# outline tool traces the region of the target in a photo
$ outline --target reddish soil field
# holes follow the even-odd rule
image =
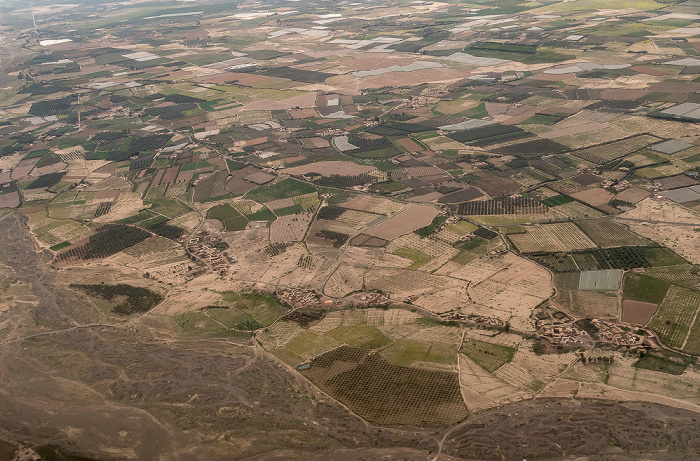
[[[623,302],[622,319],[623,322],[641,325],[645,325],[647,323],[658,308],[658,304],[636,301],[626,300]]]
[[[595,175],[589,173],[585,173],[575,177],[571,180],[577,183],[583,185],[589,185],[601,183],[603,179]]]
[[[29,214],[41,211],[45,211],[46,209],[46,205],[36,205],[36,206],[25,208],[20,208],[17,213],[24,214]]]
[[[177,181],[175,182],[180,182],[187,181],[191,180],[195,172],[192,170],[188,170],[190,171],[180,171],[177,177]]]
[[[136,190],[136,192],[141,193],[139,194],[144,194],[148,188],[148,187],[150,183],[147,181],[140,183]]]
[[[159,169],[156,173],[156,174],[152,182],[154,185],[158,185],[161,183],[161,179],[162,179],[165,172],[165,169]]]
[[[601,89],[600,92],[601,99],[620,100],[635,100],[647,95],[652,91],[646,90],[624,89]]]
[[[161,180],[160,184],[166,184],[170,183],[175,182],[179,169],[179,167],[175,166],[173,167],[169,167],[165,172]]]
[[[397,140],[398,145],[399,144],[407,150],[410,151],[419,151],[423,148],[420,146],[412,140],[408,138],[405,138]]]
[[[482,190],[491,197],[514,194],[522,191],[522,186],[515,181],[509,178],[505,178],[489,175],[482,173],[475,174],[481,178],[471,184]]]
[[[104,190],[102,191],[98,191],[96,192],[94,200],[116,200],[121,192],[118,190]]]
[[[669,73],[668,72],[661,70],[657,68],[646,66],[634,66],[629,69],[640,73],[641,73],[653,76],[661,76],[666,75]]]
[[[606,204],[609,201],[615,196],[611,193],[601,188],[595,188],[571,194],[572,197],[576,198],[576,199],[594,206]]]
[[[317,117],[318,115],[314,109],[307,108],[305,109],[298,109],[288,110],[288,113],[292,119],[302,119],[314,117]]]

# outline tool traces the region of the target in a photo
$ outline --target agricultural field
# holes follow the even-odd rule
[[[459,351],[468,357],[488,372],[493,372],[512,360],[516,350],[514,348],[472,339],[468,339],[464,343]]]
[[[576,224],[595,244],[602,248],[641,246],[648,246],[651,242],[630,231],[627,227],[612,220],[597,219],[595,220],[585,220],[577,221]]]
[[[681,287],[671,286],[661,302],[658,310],[652,317],[647,326],[655,331],[664,344],[680,349],[684,347],[688,335],[700,308],[700,292]]]
[[[695,266],[687,264],[679,264],[677,265],[662,267],[654,267],[647,269],[646,274],[660,280],[693,289],[700,289],[700,273]]]
[[[632,231],[657,243],[672,250],[690,262],[695,264],[700,263],[700,248],[697,244],[700,234],[693,229],[700,228],[700,214],[670,201],[658,201],[648,198],[637,204],[636,208],[619,215],[617,219],[628,225]]]
[[[468,412],[459,392],[458,376],[454,373],[423,370],[393,365],[377,355],[369,354],[365,351],[345,346],[319,356],[311,362],[311,367],[302,373],[331,395],[343,402],[362,416],[376,424],[408,426],[438,426],[457,422],[467,417]]]
[[[604,459],[691,458],[698,454],[700,400],[700,222],[700,39],[696,1],[408,2],[244,2],[4,2],[1,17],[0,81],[0,363],[4,414],[0,411],[0,459],[228,459],[433,459]]]
[[[601,165],[633,153],[659,140],[658,138],[648,135],[641,135],[630,138],[590,147],[573,152],[574,155],[582,159],[595,164]]]
[[[596,248],[596,244],[573,223],[558,223],[556,224],[547,224],[536,226],[528,226],[525,234],[515,234],[507,236],[521,253],[553,252],[563,252],[587,249]]]
[[[217,205],[211,208],[207,212],[207,219],[215,219],[221,222],[225,231],[233,231],[245,229],[248,224],[248,219],[240,214],[235,208],[228,204],[224,204],[220,205]]]
[[[667,282],[640,275],[632,274],[628,274],[624,279],[623,299],[628,300],[655,303],[660,303],[664,300],[667,293],[672,285]]]
[[[145,313],[158,304],[163,300],[163,296],[148,289],[140,287],[136,287],[124,284],[110,285],[101,284],[97,285],[78,284],[74,284],[69,287],[83,292],[98,303],[103,303],[108,304],[112,313],[122,316],[126,316],[138,313]]]

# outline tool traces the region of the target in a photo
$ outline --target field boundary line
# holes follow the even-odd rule
[[[688,332],[683,343],[679,349],[683,350],[686,346],[688,340],[691,334],[699,313],[700,313],[700,305],[699,305],[696,310],[692,322],[690,322],[690,326],[689,327]]]

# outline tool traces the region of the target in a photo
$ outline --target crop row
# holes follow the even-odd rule
[[[495,199],[483,201],[477,201],[461,203],[457,207],[457,213],[461,215],[486,215],[509,214],[542,214],[548,212],[548,207],[535,199],[523,197],[504,197]]]
[[[90,236],[88,242],[78,247],[69,249],[57,256],[57,261],[84,260],[104,258],[117,253],[138,243],[148,238],[152,235],[145,230],[130,226],[121,224],[111,224],[98,228],[96,233]]]

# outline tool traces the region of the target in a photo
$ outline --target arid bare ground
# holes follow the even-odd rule
[[[441,454],[464,460],[578,459],[597,460],[653,459],[660,460],[696,459],[700,444],[695,435],[700,428],[696,413],[649,403],[622,403],[580,399],[544,399],[535,401],[524,401],[486,412],[456,427],[447,433]]]
[[[72,292],[56,283],[51,270],[28,233],[23,217],[12,214],[0,220],[0,243],[2,262],[14,270],[12,282],[30,282],[32,290],[1,315],[0,334],[0,441],[0,460],[20,444],[34,447],[50,443],[67,452],[98,459],[121,459],[376,460],[432,460],[441,448],[441,459],[488,459],[557,458],[564,454],[590,455],[608,453],[616,459],[636,459],[648,450],[669,450],[669,460],[682,453],[697,453],[698,447],[688,434],[698,433],[695,413],[653,404],[605,403],[593,400],[545,399],[518,403],[477,414],[444,433],[371,427],[325,396],[303,378],[271,358],[253,341],[213,340],[166,340],[140,336],[136,326],[98,324],[99,312],[79,301]]]

